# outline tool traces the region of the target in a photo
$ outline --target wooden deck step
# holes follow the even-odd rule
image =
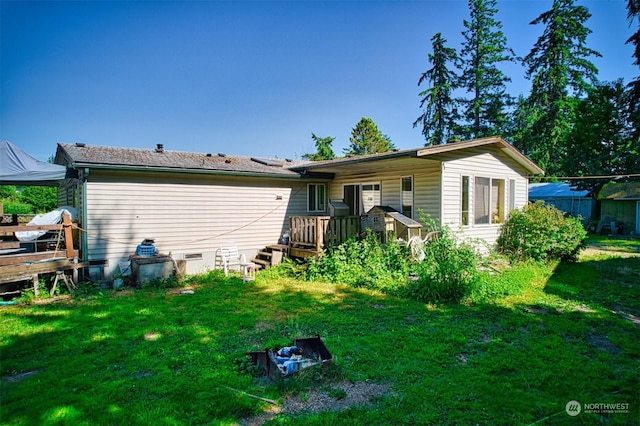
[[[270,267],[271,262],[267,260],[256,258],[254,258],[250,261],[257,264],[264,268],[267,268],[269,265]]]
[[[288,245],[278,244],[273,244],[271,245],[267,245],[266,248],[271,250],[280,251],[287,251],[289,247]]]
[[[272,257],[272,253],[271,252],[263,251],[258,251],[258,256],[260,256],[265,257],[270,259]]]

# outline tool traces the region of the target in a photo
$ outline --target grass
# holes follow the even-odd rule
[[[254,282],[244,283],[237,277],[225,278],[217,272],[185,281],[195,294],[180,294],[181,288],[111,291],[45,304],[0,307],[0,420],[2,424],[153,425],[211,424],[232,425],[270,410],[269,404],[228,387],[282,403],[291,394],[305,400],[315,388],[333,389],[329,395],[340,401],[347,395],[331,385],[342,381],[389,384],[389,394],[373,400],[369,407],[353,406],[345,411],[282,413],[265,417],[266,424],[489,424],[637,424],[640,417],[640,326],[633,320],[640,316],[640,257],[620,258],[609,253],[580,258],[580,263],[545,266],[523,265],[510,271],[509,279],[495,277],[499,285],[525,281],[516,291],[490,293],[479,303],[433,306],[330,283],[306,283],[280,277],[276,272],[262,272]],[[309,370],[276,384],[253,377],[243,363],[245,351],[288,345],[294,337],[320,334],[335,360],[327,370]],[[573,399],[583,404],[629,404],[627,413],[582,413],[575,417],[568,416],[564,406]]]

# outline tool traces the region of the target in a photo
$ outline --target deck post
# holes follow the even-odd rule
[[[73,241],[72,228],[72,223],[69,214],[65,213],[63,215],[63,224],[65,241],[66,251],[66,256],[69,260],[74,257]]]
[[[315,244],[316,251],[319,255],[323,247],[323,230],[322,221],[320,215],[315,218],[316,223],[315,224],[316,229],[315,230]]]

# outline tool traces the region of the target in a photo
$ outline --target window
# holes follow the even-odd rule
[[[462,176],[462,195],[461,218],[461,225],[469,225],[469,176]]]
[[[512,179],[509,182],[509,209],[508,213],[515,209],[515,202],[516,194],[515,181],[516,180]]]
[[[504,219],[504,203],[505,185],[505,181],[501,179],[492,179],[491,184],[492,189],[491,198],[491,223],[503,223]]]
[[[401,210],[402,214],[410,218],[413,218],[413,179],[412,175],[407,177],[402,177],[401,182]]]
[[[362,208],[361,185],[357,184],[354,185],[343,185],[343,197],[344,201],[349,207],[349,215],[355,216],[356,215],[360,215],[362,212]]]
[[[324,212],[326,209],[326,188],[325,184],[308,184],[307,191],[308,199],[308,203],[307,210],[310,212]]]
[[[476,177],[474,191],[474,224],[485,224],[502,223],[504,218],[504,180],[500,179],[495,179],[480,177]]]
[[[370,183],[364,184],[363,182],[362,187],[362,198],[363,212],[365,213],[375,206],[380,204],[381,196],[380,183]]]

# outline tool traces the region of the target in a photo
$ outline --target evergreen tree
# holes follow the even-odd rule
[[[350,139],[350,146],[344,150],[345,154],[359,155],[388,152],[395,148],[389,137],[381,133],[377,126],[371,118],[366,117],[362,117],[353,129]]]
[[[633,54],[634,64],[640,66],[640,0],[628,0],[627,8],[628,12],[627,16],[631,26],[635,20],[637,20],[638,28],[634,34],[625,42],[628,44],[633,44],[634,50]],[[629,103],[630,112],[634,126],[635,131],[633,136],[636,140],[640,140],[640,75],[628,84],[630,90]]]
[[[335,158],[335,154],[332,147],[332,144],[335,138],[333,137],[319,137],[312,132],[312,139],[314,140],[316,148],[316,152],[314,153],[301,155],[303,159],[315,161],[328,160]]]
[[[601,83],[589,89],[586,97],[577,102],[575,120],[570,131],[567,136],[567,150],[572,153],[567,158],[563,168],[563,172],[572,176],[612,175],[633,173],[640,169],[640,148],[633,136],[633,126],[628,107],[630,92],[625,89],[622,80],[610,83]],[[598,182],[590,179],[580,183],[582,187],[597,190],[601,184],[607,181]]]
[[[574,109],[578,97],[586,93],[592,84],[596,83],[597,69],[588,58],[602,55],[586,46],[586,37],[592,32],[584,25],[591,15],[584,6],[575,6],[573,0],[554,0],[552,8],[532,21],[530,25],[545,24],[545,29],[530,52],[524,59],[526,70],[526,77],[532,81],[531,93],[526,103],[519,106],[526,108],[526,113],[534,117],[520,133],[513,143],[551,175],[561,173],[562,164],[566,164],[567,149],[566,139],[575,120]],[[519,116],[525,115],[520,111]]]
[[[509,109],[513,103],[513,98],[506,92],[506,84],[512,80],[498,68],[499,64],[516,61],[516,55],[507,45],[506,37],[502,31],[502,24],[493,17],[497,14],[496,0],[469,0],[470,20],[463,20],[466,30],[461,33],[464,37],[463,47],[460,54],[462,61],[461,73],[458,86],[465,89],[471,96],[467,99],[459,99],[464,107],[463,115],[467,122],[464,133],[466,138],[474,138],[494,135],[504,133],[509,121]]]
[[[413,123],[414,128],[421,124],[424,137],[426,141],[425,146],[443,144],[447,142],[455,132],[458,116],[455,99],[451,96],[456,87],[457,74],[448,68],[448,64],[457,65],[458,59],[455,49],[445,46],[446,40],[442,38],[441,33],[436,33],[431,39],[433,52],[428,55],[429,62],[433,65],[430,69],[422,74],[418,82],[418,87],[423,83],[428,83],[430,87],[418,94],[422,97],[419,108],[424,108],[423,112]]]

